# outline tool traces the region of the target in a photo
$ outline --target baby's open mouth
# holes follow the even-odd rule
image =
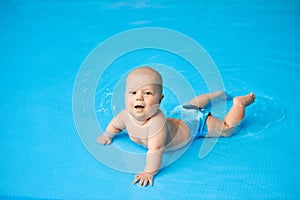
[[[141,105],[137,105],[133,107],[136,109],[143,109],[145,107]]]

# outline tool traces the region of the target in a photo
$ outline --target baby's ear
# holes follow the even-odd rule
[[[162,93],[159,103],[161,103],[162,99],[163,101],[164,96]]]

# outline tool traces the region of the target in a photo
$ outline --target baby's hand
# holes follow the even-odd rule
[[[113,139],[109,137],[104,134],[102,135],[101,135],[97,138],[97,142],[100,144],[107,145],[111,144],[112,140]]]
[[[148,182],[151,187],[153,184],[153,174],[144,172],[142,172],[136,175],[135,176],[135,180],[134,178],[133,184],[137,183],[138,181],[139,183],[139,185],[144,187],[147,186]]]

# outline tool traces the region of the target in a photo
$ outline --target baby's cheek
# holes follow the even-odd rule
[[[125,100],[125,105],[129,106],[133,104],[129,97],[126,97]]]

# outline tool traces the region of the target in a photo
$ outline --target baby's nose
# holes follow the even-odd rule
[[[143,100],[143,96],[141,95],[137,95],[136,100],[138,101],[142,101]]]

